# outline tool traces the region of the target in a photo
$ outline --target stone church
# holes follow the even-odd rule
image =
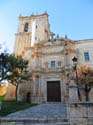
[[[28,67],[31,74],[31,81],[27,81],[29,82],[21,85],[20,83],[18,94],[18,100],[26,100],[29,98],[31,102],[36,103],[57,102],[61,102],[63,103],[69,100],[69,90],[68,83],[69,79],[67,77],[67,72],[72,73],[72,69],[73,63],[72,59],[74,56],[78,58],[78,65],[87,65],[93,68],[93,39],[76,40],[72,40],[67,37],[68,36],[62,37],[58,36],[60,35],[56,35],[50,30],[50,26],[47,13],[44,13],[40,15],[23,16],[19,16],[19,24],[17,33],[15,34],[16,36],[14,50],[15,55],[22,55],[25,59],[29,60],[29,65]],[[72,95],[73,99],[74,95]]]

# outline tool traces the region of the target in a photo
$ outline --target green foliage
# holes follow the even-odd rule
[[[17,91],[19,84],[24,82],[25,81],[29,80],[31,76],[32,75],[29,75],[27,68],[28,70],[28,61],[23,59],[21,56],[16,56],[12,54],[10,54],[5,51],[6,52],[1,53],[0,56],[0,81],[5,80],[9,81],[9,83],[11,83],[15,85],[16,87],[16,100],[17,98]]]
[[[93,76],[92,78],[89,74],[85,75],[83,74],[81,79],[80,80],[81,85],[82,84],[86,84],[90,86],[92,86],[93,84]]]
[[[8,54],[6,53],[1,53],[0,56],[0,81],[5,80],[7,77],[7,73],[9,70],[8,56]]]
[[[17,58],[15,55],[6,53],[6,52],[2,53],[0,55],[0,81],[5,80],[9,80],[13,83],[17,83],[22,79],[23,80],[27,79],[27,71],[28,73],[27,69],[28,65],[28,61],[23,59],[21,56],[17,56]]]
[[[9,75],[8,79],[12,81],[11,82],[15,84],[15,85],[22,81],[23,80],[27,80],[28,78],[28,74],[26,73],[28,73],[27,69],[28,65],[28,61],[27,61],[21,58],[23,57],[19,56],[16,57],[12,55],[10,58],[11,66],[10,64],[10,69],[11,75]]]
[[[91,90],[92,85],[93,87],[93,70],[88,67],[86,68],[88,69],[84,69],[84,67],[82,67],[80,73],[80,79],[79,77],[78,81],[81,86],[82,84],[84,89],[85,95],[85,100],[88,101],[89,101],[89,93]]]
[[[2,101],[2,109],[0,111],[0,116],[5,116],[11,113],[21,110],[34,106],[36,104],[32,104],[23,102],[9,101]]]
[[[4,100],[5,95],[1,96],[0,97],[0,101]]]

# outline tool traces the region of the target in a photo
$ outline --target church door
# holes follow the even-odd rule
[[[61,102],[61,92],[60,85],[60,81],[48,81],[47,84],[47,101],[50,102]]]

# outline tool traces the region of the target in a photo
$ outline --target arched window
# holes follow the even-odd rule
[[[28,32],[28,23],[26,23],[24,27],[24,32]]]

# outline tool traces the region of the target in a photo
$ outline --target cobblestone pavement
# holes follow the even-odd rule
[[[34,106],[30,108],[20,111],[19,111],[15,113],[10,114],[6,117],[9,117],[16,118],[14,117],[19,118],[32,118],[41,119],[56,118],[66,118],[67,114],[67,110],[65,105],[63,104],[39,104],[41,105]]]

